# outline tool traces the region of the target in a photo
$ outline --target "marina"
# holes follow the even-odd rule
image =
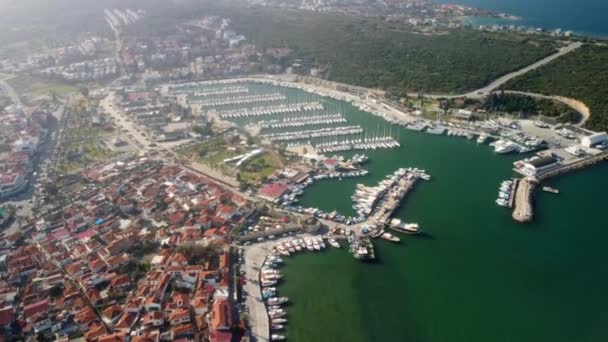
[[[476,324],[476,336],[492,340],[498,326],[484,314],[490,306],[505,308],[498,315],[501,320],[520,322],[523,316],[531,320],[542,312],[526,304],[540,302],[548,307],[574,284],[557,284],[554,290],[535,286],[544,282],[543,270],[552,269],[556,258],[565,262],[592,260],[587,250],[576,250],[580,255],[572,256],[572,249],[553,249],[549,247],[557,238],[566,243],[572,239],[571,225],[594,224],[592,214],[575,222],[555,211],[567,212],[574,210],[571,203],[566,206],[562,203],[569,196],[581,195],[574,183],[568,175],[556,185],[565,195],[541,199],[537,205],[544,214],[529,224],[531,228],[524,231],[504,216],[494,202],[497,185],[512,176],[511,166],[515,160],[515,151],[497,156],[492,147],[486,145],[489,140],[508,140],[524,146],[514,138],[491,132],[471,131],[464,126],[445,126],[449,128],[441,135],[467,139],[443,139],[425,129],[419,132],[396,127],[391,138],[400,145],[390,149],[367,149],[370,172],[360,178],[323,175],[331,184],[313,181],[299,197],[297,206],[322,219],[339,216],[357,218],[352,201],[337,194],[354,194],[358,183],[372,188],[399,168],[416,165],[432,172],[434,181],[412,193],[413,200],[401,201],[381,230],[369,229],[369,236],[374,235],[380,240],[374,246],[374,260],[382,264],[353,262],[354,254],[333,245],[340,241],[326,239],[324,251],[299,251],[294,246],[296,258],[288,258],[279,279],[267,279],[275,282],[273,296],[283,296],[293,300],[293,305],[270,307],[278,318],[267,318],[269,332],[272,324],[278,329],[270,331],[292,341],[333,340],[367,341],[372,333],[375,340],[426,340],[427,332],[437,328],[425,322],[435,321],[440,328],[434,340],[470,341],[472,337],[443,333],[457,330],[471,323],[471,319],[482,323],[481,328]],[[550,332],[554,322],[559,321],[566,326],[571,319],[561,321],[563,310],[550,313],[551,322],[521,323],[526,332],[513,333],[517,338],[527,340],[542,336],[562,341],[561,335]],[[367,129],[377,127],[379,118],[362,115],[346,105],[331,111],[343,113],[349,125],[358,125]],[[400,225],[422,233],[419,238],[409,238],[394,230],[401,243],[390,241],[391,235],[385,235],[393,219],[398,219]],[[515,280],[523,269],[534,274],[534,283],[524,286]],[[578,269],[559,270],[560,277],[584,277],[584,273]],[[339,142],[351,137],[341,137],[312,143],[340,146]],[[352,325],[360,318],[377,327],[372,330]],[[571,307],[598,312],[584,303],[568,302]],[[360,231],[369,222],[362,221],[350,224],[349,229]],[[390,327],[400,323],[407,327],[407,332],[396,334]],[[551,259],[540,256],[538,251],[544,244],[551,253]],[[237,118],[236,122],[246,124],[256,120],[254,116]],[[490,274],[501,282],[477,278],[476,274]],[[446,301],[452,306],[465,309],[440,311]],[[338,153],[349,159],[353,154],[349,151],[335,151],[327,154]],[[598,181],[599,173],[588,171],[595,175],[586,185]],[[505,299],[505,293],[518,297],[517,301]],[[332,322],[332,326],[316,329],[324,322]],[[442,282],[437,282],[437,274],[442,274]],[[445,282],[450,284],[450,291],[445,291]],[[548,296],[538,299],[538,291]],[[305,297],[307,305],[297,304]],[[407,294],[396,298],[395,293]],[[383,308],[369,310],[371,306]],[[329,101],[322,104],[327,109]],[[589,207],[597,210],[595,203]],[[280,120],[279,116],[268,119]]]

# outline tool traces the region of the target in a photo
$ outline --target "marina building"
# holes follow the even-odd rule
[[[601,133],[596,133],[589,136],[586,136],[581,139],[581,145],[587,148],[590,148],[603,143],[608,142],[608,134],[605,132],[599,132]]]
[[[525,163],[521,169],[521,172],[528,176],[532,177],[537,175],[541,173],[555,168],[559,166],[558,160],[550,155],[546,157],[541,157],[530,160]]]

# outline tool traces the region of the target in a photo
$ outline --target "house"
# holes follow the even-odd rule
[[[77,313],[74,318],[74,321],[80,326],[81,330],[85,330],[90,329],[90,325],[94,322],[97,321],[97,316],[93,309],[89,307],[86,307],[86,308]]]
[[[162,312],[158,311],[154,311],[156,312],[149,312],[144,315],[142,322],[143,325],[147,327],[158,327],[163,325],[164,321]]]
[[[229,220],[233,218],[235,215],[233,208],[227,205],[222,204],[217,207],[216,211],[216,215],[221,218],[225,220]]]
[[[107,331],[103,324],[102,325],[99,321],[95,321],[87,328],[89,329],[81,329],[85,331],[86,331],[85,336],[86,340],[89,341],[94,341],[96,340],[107,333]]]
[[[103,316],[114,323],[118,321],[121,316],[123,312],[122,308],[119,305],[115,304],[110,306],[109,306],[105,309],[102,311]]]
[[[173,327],[171,331],[172,339],[175,340],[182,338],[190,337],[194,335],[194,327],[190,324],[184,324]]]
[[[190,311],[186,309],[176,309],[171,312],[168,317],[168,320],[171,325],[174,326],[190,322]]]
[[[231,326],[232,322],[231,311],[230,306],[227,299],[223,299],[225,298],[215,300],[212,307],[212,312],[210,318],[210,330],[229,330]]]
[[[173,266],[181,266],[183,267],[188,265],[188,261],[186,257],[182,254],[178,252],[173,255],[170,260],[170,265]]]
[[[188,294],[182,293],[177,293],[173,296],[172,301],[172,306],[176,308],[188,308],[190,304],[189,298]]]
[[[111,334],[107,334],[98,338],[97,342],[125,342],[127,341],[127,337],[125,333],[126,332],[116,332],[118,333]]]
[[[15,312],[13,307],[11,306],[7,306],[0,309],[0,327],[8,328],[13,321],[15,317]]]
[[[160,298],[156,297],[153,296],[146,299],[144,306],[145,310],[149,312],[152,311],[160,311],[162,308],[162,301]]]
[[[207,313],[208,311],[208,304],[206,299],[205,298],[201,296],[196,296],[192,302],[192,307],[196,315],[203,315]]]
[[[131,329],[134,322],[137,317],[137,314],[133,313],[125,313],[120,316],[118,320],[114,326],[114,329],[120,331],[125,332],[129,332]]]
[[[131,337],[131,342],[159,342],[159,338],[160,334],[158,330],[146,330],[142,335],[134,336]]]
[[[25,306],[23,310],[23,314],[26,319],[30,318],[42,313],[46,313],[49,309],[49,301],[46,299],[39,301]]]

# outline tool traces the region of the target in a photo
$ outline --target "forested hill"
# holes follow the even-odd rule
[[[517,90],[563,96],[577,99],[585,103],[591,111],[591,116],[585,125],[591,130],[608,130],[608,46],[586,45],[577,50],[562,57],[536,70],[519,77],[504,85],[504,89]]]
[[[406,30],[399,24],[391,24],[375,19],[321,13],[263,9],[231,10],[223,12],[232,18],[236,31],[245,33],[254,43],[264,47],[288,47],[294,49],[298,58],[328,66],[327,77],[331,80],[370,87],[393,88],[404,91],[443,92],[457,93],[477,89],[502,75],[532,63],[555,51],[555,43],[546,37],[507,33],[496,33],[482,32],[470,29],[435,35],[425,35]]]

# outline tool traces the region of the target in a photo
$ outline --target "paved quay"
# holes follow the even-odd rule
[[[270,326],[268,314],[266,310],[265,304],[262,298],[261,289],[259,281],[259,273],[267,256],[275,245],[288,240],[293,239],[293,236],[273,240],[269,240],[244,247],[244,268],[246,281],[244,287],[246,294],[246,304],[249,309],[249,317],[251,328],[252,341],[270,341]],[[309,235],[302,234],[298,237],[304,237]]]

